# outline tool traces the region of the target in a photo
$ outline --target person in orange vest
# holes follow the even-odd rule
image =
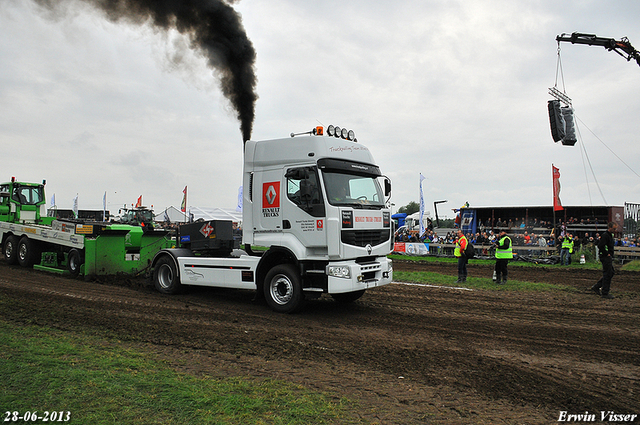
[[[458,279],[455,283],[461,283],[466,282],[467,274],[467,267],[466,267],[468,260],[465,255],[465,250],[467,246],[468,241],[461,229],[458,229],[456,243],[454,252],[454,256],[458,259]]]

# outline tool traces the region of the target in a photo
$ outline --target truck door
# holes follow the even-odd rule
[[[285,185],[286,195],[283,200],[283,233],[293,235],[306,247],[326,247],[327,241],[325,228],[326,220],[326,210],[317,167],[301,167],[285,169]]]

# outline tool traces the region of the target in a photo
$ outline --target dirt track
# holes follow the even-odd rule
[[[366,423],[505,424],[556,424],[562,410],[570,414],[593,413],[600,422],[600,411],[640,414],[640,325],[640,273],[616,275],[612,287],[617,299],[607,301],[583,292],[519,293],[504,291],[474,291],[394,284],[367,292],[358,302],[344,307],[325,297],[310,303],[302,313],[294,315],[274,314],[264,304],[252,302],[253,292],[197,288],[182,296],[164,296],[145,286],[146,281],[125,279],[102,283],[73,280],[9,266],[0,260],[0,313],[3,320],[52,326],[69,331],[80,331],[116,338],[128,344],[141,344],[174,361],[177,367],[193,373],[214,376],[242,375],[286,379],[316,389],[359,400],[358,414]],[[599,274],[593,271],[524,269],[510,268],[512,279],[558,282],[582,289],[593,283]],[[455,265],[417,265],[394,262],[395,270],[421,269],[454,275]],[[470,265],[470,276],[489,276],[490,268]]]

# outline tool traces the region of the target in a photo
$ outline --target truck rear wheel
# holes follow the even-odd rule
[[[304,295],[302,289],[301,279],[294,266],[290,264],[282,264],[274,267],[268,272],[265,279],[264,292],[265,297],[269,306],[275,311],[283,313],[292,313],[300,309],[304,302]]]
[[[18,239],[15,235],[10,235],[5,241],[3,249],[3,253],[8,264],[13,265],[18,264]]]
[[[18,262],[22,267],[31,267],[37,262],[39,254],[37,243],[26,236],[23,236],[20,240],[18,244],[17,256]]]
[[[166,294],[176,294],[182,292],[183,288],[180,282],[174,259],[167,255],[165,255],[159,259],[154,267],[153,278],[155,288],[160,292]]]

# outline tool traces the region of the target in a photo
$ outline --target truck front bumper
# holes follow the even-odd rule
[[[326,270],[328,277],[328,294],[344,293],[358,291],[385,285],[391,283],[393,275],[392,261],[386,257],[378,257],[375,261],[361,264],[351,261],[332,262],[327,265]]]

